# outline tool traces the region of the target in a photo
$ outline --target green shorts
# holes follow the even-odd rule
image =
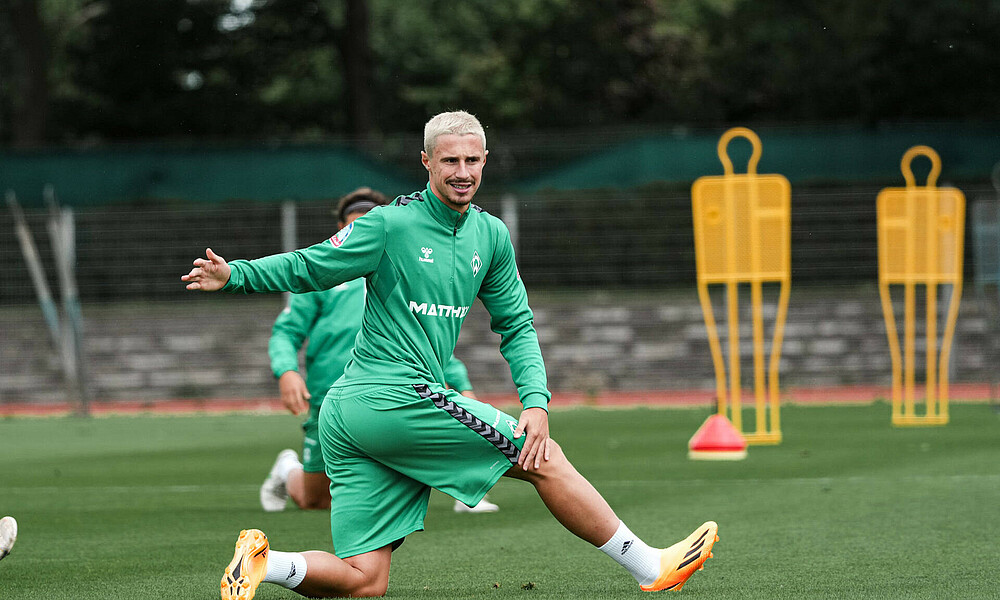
[[[469,505],[476,505],[504,473],[516,462],[525,437],[514,440],[515,418],[489,405],[435,385],[411,385],[407,386],[335,386],[326,397],[320,412],[319,433],[327,474],[331,481],[331,528],[335,553],[340,559],[372,551],[397,542],[411,532],[422,530],[432,486]]]
[[[303,467],[303,471],[307,473],[325,473],[325,465],[320,445],[318,431],[320,404],[314,404],[310,403],[309,418],[301,425],[304,433],[301,460]]]

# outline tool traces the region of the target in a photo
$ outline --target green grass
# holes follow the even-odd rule
[[[690,598],[998,598],[1000,565],[1000,417],[985,405],[953,405],[951,425],[936,428],[892,429],[885,404],[863,407],[786,407],[782,412],[785,441],[778,447],[752,447],[748,459],[730,464],[688,461],[685,443],[708,413],[702,410],[566,410],[552,413],[552,431],[578,468],[602,491],[628,525],[651,545],[671,544],[708,518],[719,522],[721,539],[713,557],[680,593]],[[301,440],[293,416],[221,416],[10,419],[0,421],[0,514],[16,515],[21,532],[14,552],[0,563],[0,599],[218,599],[218,582],[240,528],[263,528],[277,550],[328,549],[329,523],[325,512],[262,513],[257,504],[257,487],[277,451]],[[443,494],[433,494],[424,532],[412,535],[394,556],[389,598],[412,598],[642,598],[632,578],[601,553],[565,532],[549,515],[529,485],[505,479],[490,494],[502,509],[494,515],[458,515]],[[299,598],[290,591],[264,585],[256,596],[262,600]]]

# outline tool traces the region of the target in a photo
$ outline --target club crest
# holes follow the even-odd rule
[[[478,254],[475,250],[474,253],[471,264],[474,277],[478,275],[478,273],[482,266],[482,262]]]

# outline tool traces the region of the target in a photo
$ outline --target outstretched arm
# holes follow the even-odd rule
[[[230,279],[231,269],[225,259],[215,254],[211,248],[206,248],[206,258],[198,258],[193,261],[194,267],[189,273],[181,277],[182,281],[188,282],[186,288],[190,290],[213,291],[220,290]]]
[[[182,278],[188,289],[208,291],[222,290],[235,293],[288,292],[301,293],[328,289],[345,282],[373,273],[378,267],[384,248],[386,237],[383,220],[376,210],[372,210],[343,229],[330,239],[299,250],[271,255],[252,260],[235,260],[229,263],[208,250],[206,259],[194,260],[195,268]]]

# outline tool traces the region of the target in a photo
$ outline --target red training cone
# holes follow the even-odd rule
[[[696,432],[690,440],[688,458],[696,460],[743,460],[747,455],[747,442],[731,423],[725,415],[715,414],[708,418]]]

